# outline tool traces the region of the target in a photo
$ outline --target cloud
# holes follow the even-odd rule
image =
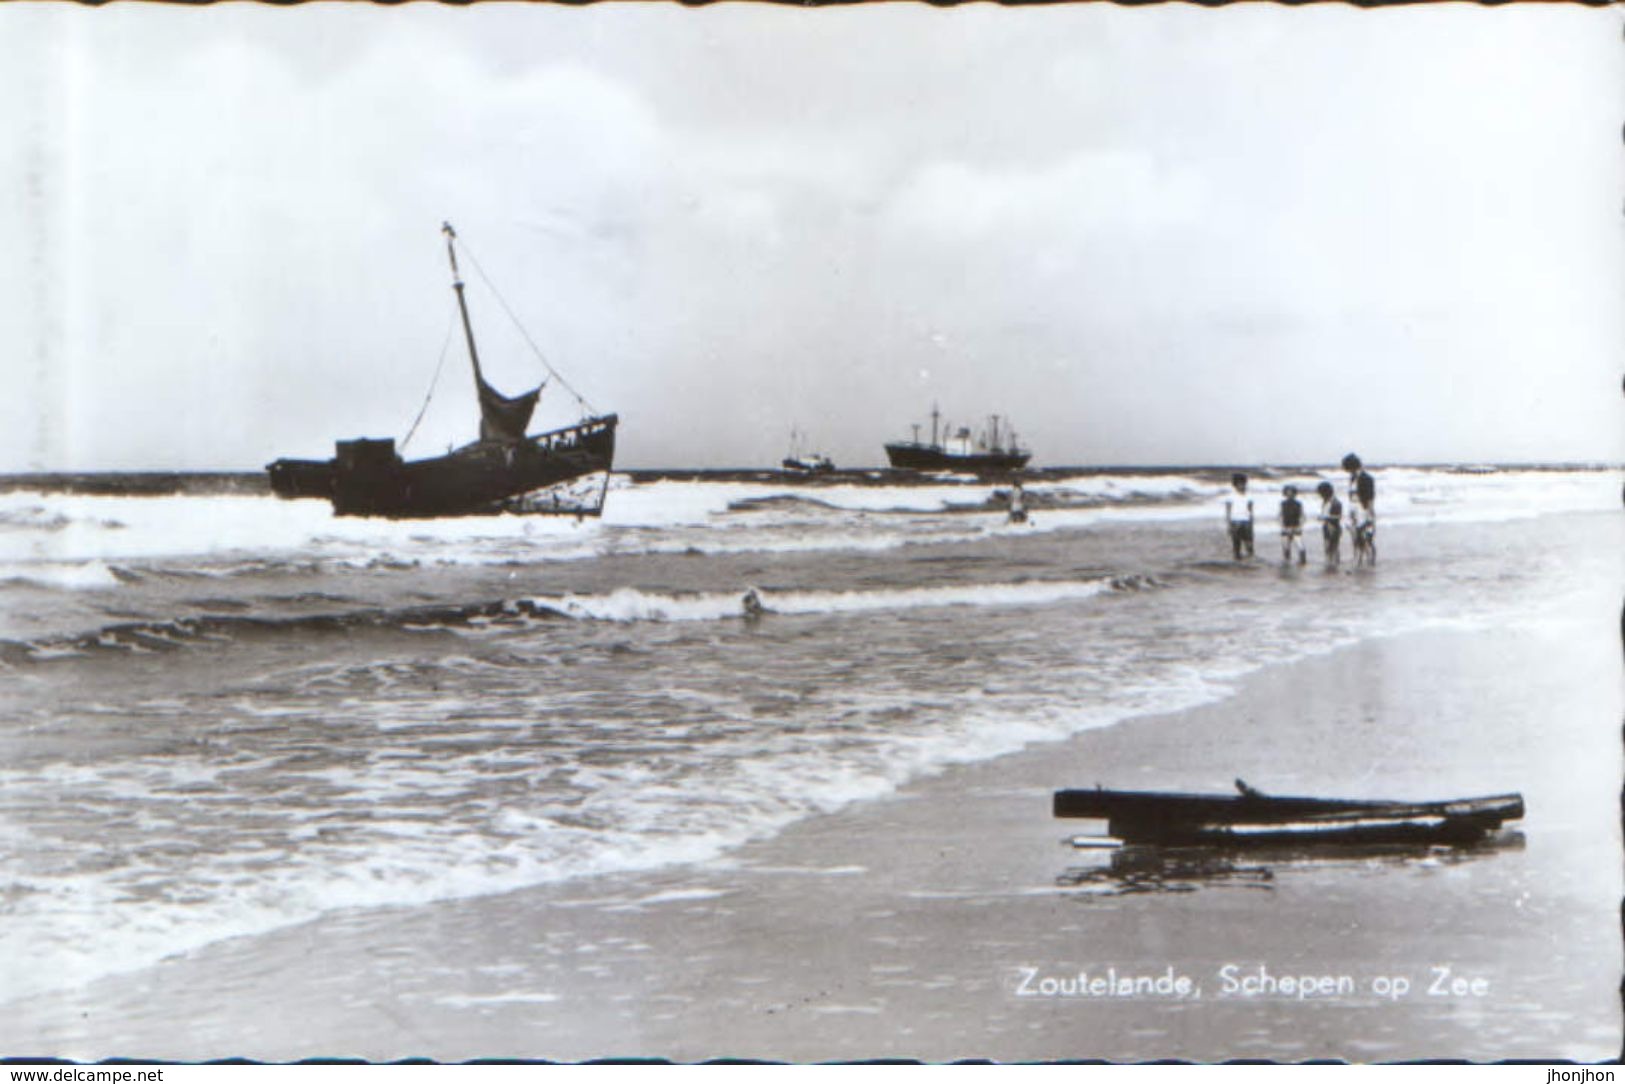
[[[599,407],[621,410],[627,463],[772,463],[792,422],[844,462],[875,462],[881,444],[939,397],[948,411],[1008,411],[1034,439],[1041,460],[1291,458],[1354,418],[1395,456],[1493,458],[1500,440],[1562,456],[1620,446],[1595,388],[1613,393],[1622,346],[1617,127],[1606,107],[1623,66],[1604,14],[1576,11],[1358,13],[1072,7],[1035,10],[869,8],[815,13],[742,5],[694,11],[638,6],[579,10],[493,5],[469,9],[0,9],[0,74],[0,117],[20,138],[0,145],[0,228],[19,241],[0,255],[0,326],[19,328],[22,391],[0,416],[0,465],[254,466],[278,454],[321,454],[336,436],[400,434],[420,404],[454,316],[438,223],[449,218],[550,359]],[[543,373],[472,267],[465,266],[482,354],[499,386],[517,391]],[[454,338],[419,445],[434,448],[470,436],[472,403],[461,343]],[[1257,424],[1216,424],[1210,401],[1257,384]],[[1550,375],[1539,412],[1527,407],[1530,364]],[[555,386],[543,400],[547,422],[575,407]],[[1444,423],[1472,379],[1472,421]]]
[[[1129,149],[1079,151],[1044,166],[1023,168],[975,165],[956,161],[928,163],[917,171],[895,196],[891,209],[900,225],[932,237],[968,244],[995,238],[1002,243],[1048,237],[1061,244],[1077,244],[1098,233],[1159,232],[1197,220],[1202,210],[1202,187],[1197,177],[1162,166],[1147,152]]]

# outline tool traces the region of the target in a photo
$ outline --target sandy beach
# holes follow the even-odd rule
[[[825,1059],[1214,1059],[1608,1058],[1619,1053],[1619,648],[1599,606],[1590,638],[1563,621],[1490,632],[1435,630],[1374,641],[1248,676],[1231,698],[1180,713],[1138,719],[1005,757],[951,769],[886,797],[813,818],[712,861],[640,874],[618,874],[414,909],[355,910],[268,935],[226,942],[82,989],[6,1006],[0,1044],[10,1055],[286,1060],[311,1057],[583,1059],[597,1057]],[[1235,776],[1273,793],[1432,798],[1522,790],[1529,810],[1520,832],[1478,850],[1221,856],[1113,870],[1110,854],[1064,845],[1070,834],[1098,826],[1050,819],[1049,792],[1064,785],[1225,791]],[[1188,977],[1200,997],[1072,998],[1042,996],[1045,977],[1113,974]],[[1358,993],[1312,998],[1226,996],[1227,979],[1264,974],[1348,978]]]

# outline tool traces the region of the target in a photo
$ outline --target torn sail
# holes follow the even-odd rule
[[[478,395],[481,414],[480,437],[482,441],[516,442],[525,439],[527,429],[543,386],[514,397],[506,397],[494,389],[480,376],[476,376]]]

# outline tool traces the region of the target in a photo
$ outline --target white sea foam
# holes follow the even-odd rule
[[[27,563],[0,563],[0,583],[19,583],[52,588],[63,588],[71,590],[90,590],[117,587],[121,581],[103,560],[92,559],[79,562],[42,561]]]
[[[1089,598],[1113,589],[1110,579],[1035,581],[859,591],[787,591],[753,588],[765,614],[835,614],[959,606],[1033,606]],[[704,621],[744,617],[744,592],[669,594],[625,588],[603,595],[538,596],[527,601],[535,607],[577,618],[610,621]]]
[[[1379,473],[1378,510],[1382,521],[1408,524],[1426,522],[1477,523],[1505,522],[1551,514],[1617,511],[1622,475],[1606,471],[1569,472],[1547,471],[1450,472],[1410,469],[1395,469]]]
[[[573,518],[502,516],[420,521],[400,521],[335,517],[325,502],[280,500],[272,497],[183,495],[143,497],[0,493],[0,516],[34,508],[44,501],[46,511],[32,517],[47,526],[0,531],[0,565],[102,561],[147,561],[166,558],[245,559],[294,554],[305,560],[370,563],[391,560],[467,559],[479,562],[511,560],[529,545],[558,548],[563,556],[589,555],[595,551],[581,543],[599,530],[595,522],[578,523]],[[506,547],[495,553],[480,551],[495,546]]]
[[[762,482],[688,481],[633,482],[615,475],[602,520],[518,515],[405,522],[334,516],[326,502],[245,496],[96,496],[13,492],[0,497],[0,576],[68,587],[113,587],[107,564],[177,563],[203,574],[261,570],[291,561],[313,568],[574,561],[606,554],[860,551],[969,541],[1004,528],[997,484],[946,484],[928,477],[913,485],[805,485]],[[1614,472],[1532,470],[1477,472],[1392,467],[1378,470],[1378,513],[1385,526],[1435,522],[1497,522],[1540,515],[1614,510],[1621,478]],[[1195,520],[1210,516],[1227,487],[1188,475],[1079,475],[1036,480],[1028,487],[1036,532],[1084,529],[1099,523]],[[1323,476],[1343,494],[1346,477],[1329,473],[1255,480],[1253,495],[1260,519],[1273,520],[1280,485],[1291,481],[1314,509],[1313,486]]]
[[[376,755],[362,765],[286,771],[271,762],[218,764],[173,757],[114,772],[90,767],[44,776],[0,771],[0,785],[11,795],[42,788],[73,793],[90,818],[112,808],[142,809],[148,825],[140,848],[119,849],[112,868],[78,873],[8,873],[12,904],[0,940],[6,994],[21,997],[144,966],[225,938],[262,933],[342,909],[410,905],[480,895],[595,873],[638,870],[705,860],[803,817],[888,793],[913,778],[1113,720],[1110,710],[1052,711],[1040,716],[988,708],[962,712],[927,733],[914,726],[866,735],[793,736],[743,730],[730,747],[707,746],[703,760],[683,760],[693,778],[671,777],[668,769],[633,762],[590,769],[578,763],[571,776],[583,797],[573,804],[537,803],[525,811],[466,799],[470,779],[493,779],[492,767],[455,754],[415,763]],[[292,806],[261,801],[250,811],[229,789],[233,778],[272,778],[280,771],[280,792],[313,796]],[[613,902],[615,906],[640,908],[702,901],[718,894],[712,889],[675,889]],[[899,707],[912,696],[902,690],[871,696],[869,708]],[[349,726],[363,725],[366,700],[343,709]],[[532,777],[539,766],[521,761],[506,769],[516,780]],[[425,727],[446,715],[430,712]],[[344,810],[366,811],[359,821]]]

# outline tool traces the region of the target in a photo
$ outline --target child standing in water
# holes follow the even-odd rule
[[[1307,564],[1306,551],[1302,541],[1303,519],[1303,506],[1296,496],[1297,491],[1295,486],[1289,484],[1283,487],[1283,498],[1280,504],[1280,516],[1283,564],[1289,564],[1294,546],[1298,554],[1298,565]]]
[[[1247,493],[1247,475],[1238,472],[1232,475],[1232,492],[1227,494],[1225,502],[1226,518],[1235,560],[1253,556],[1253,504]]]
[[[1374,539],[1376,527],[1373,502],[1367,494],[1362,492],[1356,494],[1352,502],[1350,517],[1356,566],[1365,565],[1375,566],[1376,558],[1376,551]]]
[[[1016,481],[1008,498],[1008,522],[1012,524],[1025,524],[1028,520],[1028,516],[1025,506],[1024,490],[1021,482]]]
[[[1322,500],[1319,518],[1322,525],[1326,564],[1328,568],[1337,568],[1340,564],[1340,541],[1342,530],[1342,504],[1335,494],[1335,489],[1330,482],[1322,481],[1317,487],[1317,493]]]
[[[1365,469],[1358,455],[1351,452],[1343,458],[1341,465],[1349,476],[1349,511],[1356,565],[1367,564],[1374,565],[1376,557],[1374,538],[1376,528],[1374,504],[1375,496],[1375,480]]]

